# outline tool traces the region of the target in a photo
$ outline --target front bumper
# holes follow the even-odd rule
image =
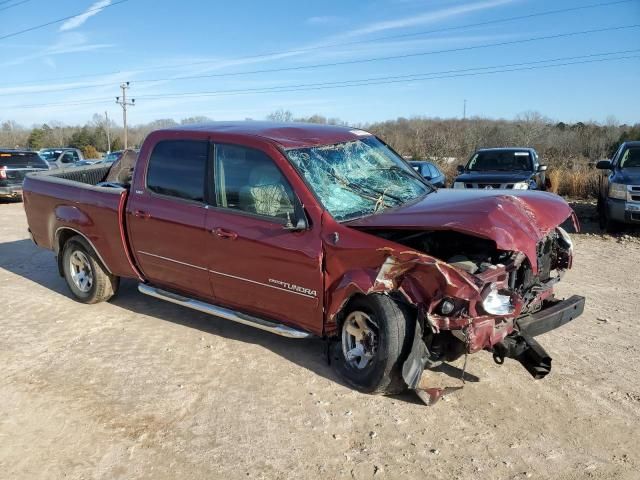
[[[625,200],[608,198],[606,204],[608,216],[612,220],[623,223],[640,224],[640,202],[632,202]]]
[[[556,301],[539,312],[516,320],[515,325],[516,329],[499,343],[493,346],[493,357],[496,363],[502,364],[505,358],[512,358],[520,362],[527,371],[536,379],[543,379],[551,370],[552,358],[533,337],[547,332],[566,324],[579,316],[584,311],[585,298],[580,296],[573,296],[565,301]]]
[[[8,197],[15,198],[21,196],[22,192],[22,185],[10,185],[8,186],[1,186],[0,189],[0,197]]]
[[[566,300],[558,301],[536,313],[516,320],[517,330],[521,333],[533,337],[545,333],[561,326],[573,320],[582,314],[584,310],[585,297],[575,295]]]

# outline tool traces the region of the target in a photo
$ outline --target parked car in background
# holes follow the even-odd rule
[[[62,168],[73,166],[80,166],[92,163],[85,160],[81,150],[74,148],[50,148],[48,149],[43,149],[38,152],[41,157],[48,163],[51,169]]]
[[[21,198],[23,182],[26,174],[31,172],[49,170],[48,164],[34,151],[8,150],[0,150],[0,198]]]
[[[120,159],[127,153],[131,155],[137,156],[140,151],[139,149],[129,148],[130,149],[116,151],[105,154],[105,155],[99,163],[113,164]]]
[[[434,164],[430,162],[424,161],[409,161],[410,165],[427,180],[435,186],[439,188],[445,188],[446,178],[443,172]]]
[[[180,127],[152,132],[144,141],[130,179],[131,167],[123,156],[121,168],[101,164],[28,176],[24,189],[25,210],[32,238],[37,245],[55,251],[59,270],[77,301],[90,304],[107,300],[117,292],[120,277],[138,279],[140,293],[291,338],[324,337],[331,342],[333,362],[344,379],[354,387],[370,393],[394,393],[419,386],[423,370],[483,349],[492,352],[497,364],[514,357],[537,379],[551,371],[551,358],[533,337],[568,323],[582,313],[585,298],[555,299],[553,287],[572,264],[573,243],[561,224],[576,215],[562,198],[541,192],[465,192],[434,188],[381,140],[368,132],[339,126],[243,122]]]
[[[124,152],[124,150],[119,150],[117,151],[110,152],[106,154],[105,154],[103,158],[100,161],[100,163],[107,163],[111,164],[118,160],[122,155]]]
[[[453,188],[460,189],[502,189],[525,190],[547,190],[547,185],[545,173],[547,166],[541,164],[537,152],[532,148],[490,148],[477,150],[471,157],[466,166],[458,166],[459,175],[454,180]]]
[[[610,232],[616,231],[623,223],[630,224],[640,224],[640,141],[622,143],[611,160],[602,160],[597,163],[596,168],[610,172],[606,175],[602,175],[599,180],[598,210],[600,227]]]

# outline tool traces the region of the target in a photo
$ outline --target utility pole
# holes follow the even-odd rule
[[[464,99],[463,108],[463,120],[466,120],[466,109],[467,101],[468,100]]]
[[[126,90],[130,89],[129,84],[131,82],[127,82],[120,85],[122,92],[122,97],[116,97],[116,103],[122,106],[123,112],[124,139],[124,149],[128,149],[127,128],[127,106],[135,106],[135,99],[131,99],[128,103],[126,96]]]
[[[110,130],[110,127],[108,113],[109,112],[105,111],[105,119],[106,123],[105,127],[107,139],[108,146],[108,150],[107,153],[110,153],[111,151]]]

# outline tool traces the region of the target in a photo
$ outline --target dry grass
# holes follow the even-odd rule
[[[548,191],[570,198],[597,198],[598,192],[598,179],[601,172],[589,166],[586,160],[582,162],[575,161],[577,165],[572,166],[559,166],[557,162],[549,162],[551,165],[546,175]],[[458,174],[457,169],[457,163],[441,164],[437,165],[445,175],[448,186],[452,186],[453,181]]]
[[[594,169],[585,167],[577,169],[557,168],[550,170],[547,174],[547,178],[550,184],[549,191],[566,197],[577,198],[592,198],[597,197],[598,191],[598,180],[600,172]]]

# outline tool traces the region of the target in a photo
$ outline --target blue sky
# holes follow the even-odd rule
[[[461,117],[465,98],[468,115],[510,119],[525,111],[537,111],[555,120],[604,122],[613,117],[622,123],[640,122],[640,27],[500,46],[310,69],[314,65],[472,47],[577,31],[640,24],[640,0],[536,18],[419,35],[405,35],[608,1],[494,0],[326,0],[321,2],[236,0],[232,2],[131,0],[69,21],[0,40],[0,103],[0,121],[12,119],[28,126],[56,120],[68,124],[85,123],[94,113],[108,111],[113,118],[121,122],[121,110],[114,102],[121,81],[131,81],[130,95],[137,99],[128,121],[135,124],[159,118],[183,118],[202,114],[217,120],[260,118],[277,109],[288,109],[300,117],[316,113],[356,123],[414,116]],[[175,94],[268,88],[391,77],[494,66],[630,50],[636,58],[551,68],[427,80],[394,79],[392,83],[294,91],[191,97],[170,97]],[[0,4],[0,36],[115,2],[108,0],[13,0]],[[291,70],[227,76],[214,75],[284,68]],[[204,75],[209,78],[175,80],[178,77]]]

